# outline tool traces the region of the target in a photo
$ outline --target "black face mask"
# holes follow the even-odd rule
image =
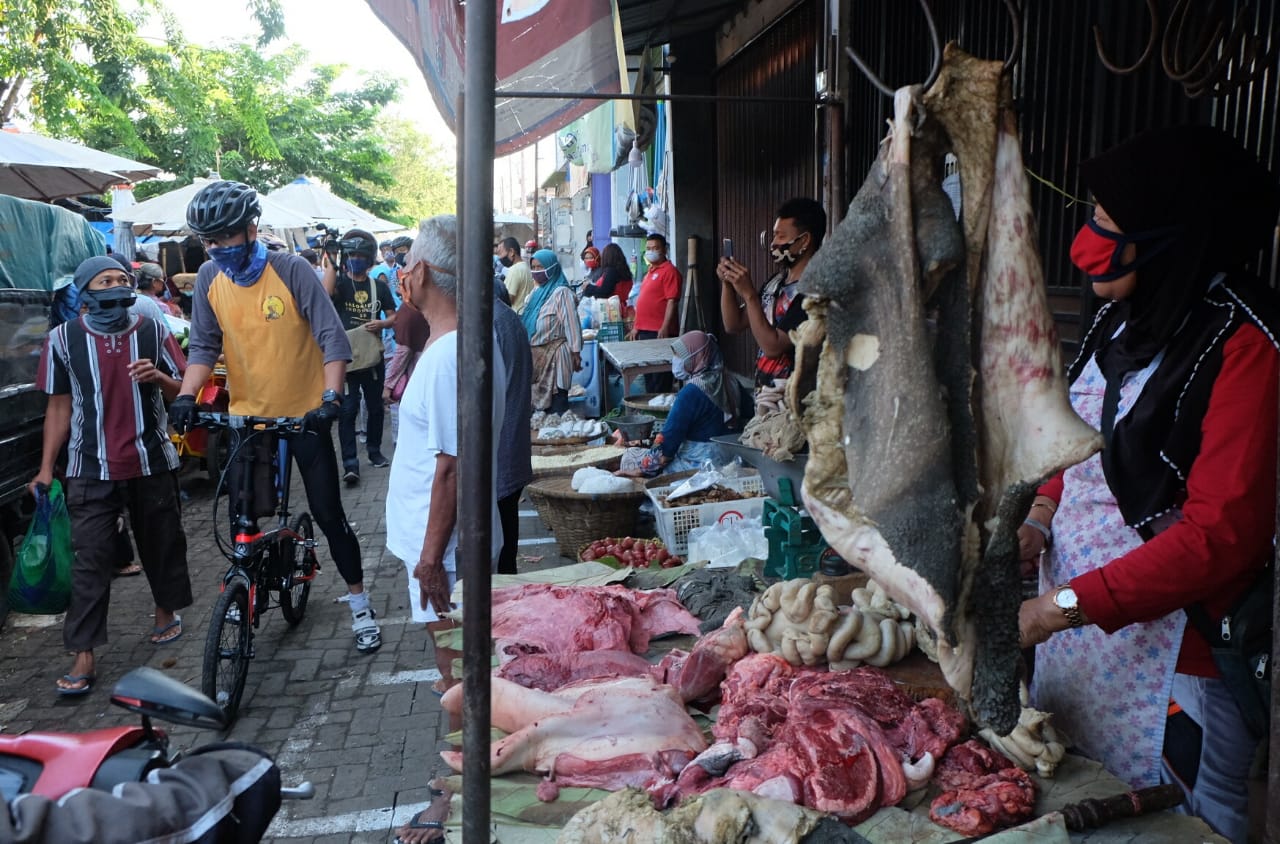
[[[407,252],[405,253],[396,253],[395,258],[395,264],[401,267],[405,267],[407,264]]]
[[[81,295],[88,309],[84,319],[92,329],[104,333],[114,333],[122,331],[130,325],[131,315],[130,307],[136,302],[136,292],[131,288],[124,285],[102,290],[84,290]]]
[[[499,259],[502,266],[508,268],[512,266],[514,262],[509,256],[504,256]]]

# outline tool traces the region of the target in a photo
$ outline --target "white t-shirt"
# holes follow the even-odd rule
[[[457,333],[450,332],[432,340],[419,359],[400,402],[398,439],[390,473],[385,509],[388,550],[407,564],[416,565],[424,542],[438,454],[458,455],[457,400],[458,392]],[[493,479],[496,491],[497,454],[504,413],[506,370],[495,337],[493,371]],[[496,561],[504,544],[496,493],[491,506],[492,530],[491,559]],[[456,572],[457,529],[456,525],[445,551],[443,563],[447,571]],[[459,474],[466,468],[458,466]]]

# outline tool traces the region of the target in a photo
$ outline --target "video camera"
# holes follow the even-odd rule
[[[376,257],[377,251],[377,244],[360,237],[352,237],[342,238],[339,231],[320,223],[317,227],[322,231],[321,245],[323,250],[333,264],[341,266],[346,255],[354,253],[359,254],[367,254],[372,258]]]
[[[322,223],[317,226],[321,233],[321,247],[325,254],[327,254],[334,263],[337,263],[342,251],[342,247],[340,239],[340,232]]]

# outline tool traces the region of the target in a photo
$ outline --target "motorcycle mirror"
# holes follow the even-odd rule
[[[161,671],[147,667],[138,667],[125,674],[115,685],[111,699],[113,704],[137,713],[169,722],[198,728],[224,730],[229,726],[225,715],[214,701]]]

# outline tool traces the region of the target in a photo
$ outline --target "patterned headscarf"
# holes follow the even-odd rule
[[[723,359],[714,336],[701,331],[690,331],[682,335],[672,343],[673,354],[680,358],[690,382],[701,388],[724,413],[732,419],[737,416],[737,404],[730,389],[730,381],[724,377]]]

